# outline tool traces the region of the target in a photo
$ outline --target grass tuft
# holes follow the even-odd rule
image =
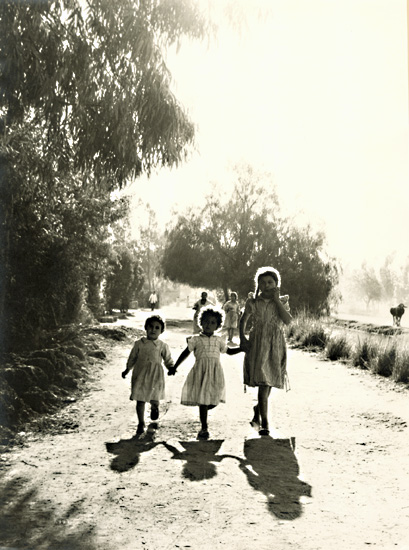
[[[325,356],[332,361],[347,359],[351,358],[351,352],[352,348],[351,345],[345,336],[336,335],[329,337],[325,349]]]

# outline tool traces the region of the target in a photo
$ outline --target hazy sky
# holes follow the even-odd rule
[[[243,160],[272,172],[283,208],[291,213],[304,212],[298,215],[326,233],[329,252],[344,261],[358,264],[366,258],[371,263],[381,263],[386,255],[395,250],[401,258],[409,255],[409,147],[408,114],[408,64],[406,0],[249,0],[235,4],[243,9],[247,28],[238,36],[229,26],[222,26],[217,44],[184,44],[178,54],[169,56],[169,66],[175,80],[175,92],[197,126],[197,153],[188,164],[176,170],[161,172],[144,185],[137,183],[137,194],[157,207],[160,222],[166,224],[173,206],[183,207],[191,203],[198,204],[208,192],[210,180],[224,181],[223,175],[230,164]],[[271,15],[259,21],[254,17],[254,4],[271,6]]]

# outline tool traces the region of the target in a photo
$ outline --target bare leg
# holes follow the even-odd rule
[[[137,401],[136,408],[136,412],[138,419],[138,426],[137,433],[143,433],[145,425],[144,421],[145,407],[145,402],[141,401]]]
[[[208,439],[209,437],[208,426],[207,421],[208,415],[208,411],[209,409],[215,407],[211,405],[199,405],[200,420],[202,426],[198,436],[199,439]]]
[[[207,431],[208,427],[207,418],[208,420],[208,406],[206,405],[199,405],[200,421],[201,421],[202,429],[203,430]]]
[[[268,416],[268,399],[271,392],[271,386],[259,386],[258,395],[258,403],[259,411],[261,419],[261,427],[264,431],[269,429]]]

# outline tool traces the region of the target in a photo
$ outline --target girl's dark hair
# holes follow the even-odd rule
[[[224,315],[223,311],[218,308],[214,306],[207,306],[201,310],[199,317],[199,324],[203,329],[202,324],[205,318],[208,317],[212,316],[216,318],[218,324],[217,329],[218,329],[222,326],[224,319]]]
[[[145,323],[144,327],[146,331],[149,324],[150,325],[154,322],[159,322],[162,328],[161,333],[163,333],[165,329],[165,323],[163,319],[158,315],[153,315],[149,317],[148,317],[145,322]]]
[[[266,276],[272,276],[275,281],[278,287],[282,286],[281,285],[281,277],[279,271],[274,268],[269,266],[265,266],[258,269],[256,273],[255,278],[256,292],[255,297],[256,299],[259,293],[259,281],[261,277]]]

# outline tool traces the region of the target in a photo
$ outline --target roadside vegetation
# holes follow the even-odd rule
[[[303,349],[319,353],[326,359],[333,361],[342,361],[360,369],[366,370],[374,374],[389,378],[398,383],[409,384],[409,347],[407,339],[403,338],[401,329],[389,327],[376,327],[372,325],[364,326],[349,322],[339,323],[328,317],[315,318],[305,312],[296,316],[286,330],[289,343],[292,347]]]

